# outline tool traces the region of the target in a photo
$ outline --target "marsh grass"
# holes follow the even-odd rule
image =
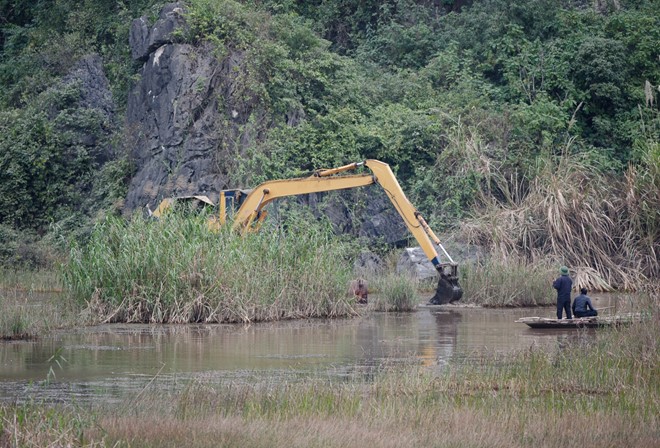
[[[11,340],[37,338],[55,329],[66,328],[81,324],[80,317],[77,309],[70,304],[62,297],[58,295],[50,295],[46,296],[30,293],[10,291],[0,292],[0,339]]]
[[[0,268],[0,290],[16,290],[32,292],[60,292],[62,288],[60,280],[56,270],[16,270],[5,268]]]
[[[6,306],[3,304],[4,309],[0,318],[0,338],[5,340],[28,339],[34,337],[42,331],[40,325],[34,320],[32,315],[26,307],[20,305]]]
[[[307,227],[305,231],[268,229],[242,235],[226,227],[215,233],[208,230],[205,216],[173,213],[158,221],[145,220],[138,216],[128,222],[112,217],[97,226],[87,247],[73,249],[64,270],[65,283],[72,296],[89,311],[90,316],[101,316],[107,322],[183,323],[190,322],[248,322],[307,317],[334,317],[354,314],[354,299],[346,297],[345,291],[350,277],[350,269],[343,256],[342,246],[327,233]]]
[[[463,265],[460,271],[460,284],[464,291],[463,303],[471,303],[488,307],[518,307],[550,305],[555,303],[555,297],[551,284],[557,270],[555,266],[546,262],[528,263],[523,259],[515,256],[504,259],[494,256],[487,259]]]
[[[0,405],[0,446],[7,447],[75,447],[79,446],[94,447],[102,447],[106,446],[103,440],[91,441],[85,439],[84,432],[93,425],[92,416],[85,412],[77,412],[73,409],[54,408],[44,405],[36,405],[32,403],[23,405]]]
[[[420,288],[419,282],[413,276],[406,273],[400,273],[388,272],[374,277],[373,283],[374,287],[378,292],[370,302],[371,309],[378,311],[410,311],[415,310],[421,299],[418,292]]]
[[[480,199],[482,205],[477,215],[463,227],[469,241],[486,247],[502,258],[524,258],[531,264],[550,259],[571,268],[576,287],[599,291],[634,290],[660,275],[658,256],[660,252],[660,228],[657,211],[660,207],[660,173],[657,167],[660,152],[656,146],[648,150],[648,160],[640,169],[630,168],[624,177],[616,178],[600,173],[588,158],[570,154],[568,150],[558,158],[547,154],[538,158],[536,172],[523,176],[517,173],[507,176],[493,165],[487,175],[487,190],[481,192]]]
[[[80,323],[77,312],[63,300],[59,294],[28,292],[21,290],[1,290],[0,295],[0,339],[11,340],[36,338],[56,328],[70,327],[75,323]]]

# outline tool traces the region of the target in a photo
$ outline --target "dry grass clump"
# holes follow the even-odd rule
[[[515,256],[526,259],[531,263],[550,259],[570,267],[577,287],[585,287],[591,290],[606,291],[615,289],[634,290],[649,279],[659,276],[658,256],[660,252],[660,222],[657,211],[660,207],[660,174],[657,167],[641,170],[631,167],[622,180],[598,173],[584,158],[566,154],[556,159],[550,157],[540,158],[538,172],[528,182],[519,177],[505,178],[499,174],[492,176],[491,181],[497,186],[498,195],[483,193],[481,198],[483,205],[478,217],[468,222],[465,229],[470,240],[488,247],[502,258]]]

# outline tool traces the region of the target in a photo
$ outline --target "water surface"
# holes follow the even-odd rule
[[[513,321],[524,316],[553,317],[555,308],[512,309],[490,309],[448,306],[423,308],[411,313],[366,313],[359,318],[327,320],[301,320],[245,325],[104,325],[57,332],[34,341],[0,342],[0,398],[6,401],[37,399],[61,401],[105,399],[113,400],[155,384],[170,389],[183,387],[192,379],[216,382],[293,381],[308,377],[330,378],[339,380],[370,376],[385,366],[420,364],[440,374],[449,361],[470,362],[486,354],[509,353],[532,347],[555,350],[580,338],[592,338],[595,330],[534,330]],[[612,306],[616,298],[605,296],[593,298],[596,308]]]

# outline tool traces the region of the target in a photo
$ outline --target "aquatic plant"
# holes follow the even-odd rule
[[[25,291],[20,289],[10,290],[0,290],[0,339],[12,340],[19,339],[28,339],[41,336],[55,328],[69,327],[80,324],[79,314],[71,309],[70,305],[57,294],[38,295],[33,291]]]
[[[306,317],[333,317],[354,314],[353,301],[345,295],[350,270],[343,256],[342,245],[321,229],[288,227],[286,231],[279,228],[262,229],[258,232],[242,234],[227,227],[215,232],[209,230],[205,216],[171,212],[164,220],[147,220],[137,216],[128,221],[118,218],[108,218],[97,226],[87,246],[73,248],[63,271],[64,281],[73,297],[93,315],[106,322],[247,322]]]
[[[0,339],[5,339],[9,340],[18,339],[27,339],[35,336],[42,330],[42,326],[37,318],[33,307],[29,306],[26,301],[11,295],[3,291],[0,294]]]
[[[374,286],[379,293],[371,296],[372,309],[379,311],[411,311],[415,309],[421,300],[418,291],[419,285],[416,279],[407,273],[401,273],[389,272],[374,278]]]
[[[556,274],[556,268],[548,262],[527,263],[524,259],[514,256],[507,258],[501,258],[496,255],[487,259],[462,265],[460,269],[460,283],[464,291],[462,303],[471,303],[488,307],[517,307],[550,305],[555,303],[555,295],[551,285],[553,279]]]

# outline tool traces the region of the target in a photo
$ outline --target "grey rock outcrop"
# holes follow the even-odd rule
[[[433,279],[437,279],[437,271],[420,247],[411,247],[405,249],[402,253],[397,264],[397,272],[409,272],[421,281]],[[471,245],[464,241],[449,237],[447,238],[441,238],[443,245],[453,260],[461,265],[476,261],[483,256],[483,250],[480,246]],[[438,250],[439,259],[442,263],[449,261],[443,252]]]
[[[132,57],[137,60],[146,61],[155,50],[164,45],[174,41],[174,30],[184,31],[185,27],[184,8],[180,3],[170,3],[163,7],[155,24],[149,25],[147,17],[143,17],[133,20],[130,31],[129,38],[129,43],[131,50]]]
[[[145,17],[133,21],[130,36],[131,50],[134,58],[143,62],[139,80],[129,95],[127,110],[127,141],[134,159],[137,170],[131,182],[125,204],[125,212],[130,213],[147,205],[153,210],[163,197],[203,194],[216,202],[220,189],[254,187],[229,184],[230,174],[237,166],[236,159],[262,138],[256,129],[266,129],[270,118],[246,83],[249,77],[246,73],[245,54],[240,51],[225,49],[222,59],[218,59],[216,48],[204,43],[194,45],[177,42],[177,29],[186,29],[183,5],[172,3],[165,6],[152,26]],[[315,194],[296,199],[312,208],[317,215],[324,214],[330,219],[335,232],[363,239],[367,242],[399,247],[407,246],[411,237],[402,219],[380,187],[371,186],[358,190],[350,190],[329,194]],[[289,126],[294,126],[304,118],[304,112],[284,116]]]
[[[196,194],[204,194],[216,201],[218,191],[227,187],[228,173],[235,157],[253,140],[254,134],[248,120],[259,116],[252,94],[241,82],[243,54],[235,51],[219,61],[210,47],[177,43],[168,38],[177,26],[182,26],[182,7],[177,4],[169,4],[164,9],[155,25],[145,29],[146,18],[134,20],[131,35],[132,52],[136,58],[142,60],[148,54],[141,71],[141,77],[129,96],[127,111],[127,139],[137,166],[137,172],[131,183],[125,205],[128,212],[148,204],[153,208],[163,197]]]
[[[402,253],[397,266],[397,272],[401,273],[406,272],[411,274],[416,278],[421,281],[437,278],[438,274],[436,269],[426,256],[421,247],[412,247],[410,248],[406,248]]]
[[[108,139],[118,129],[115,120],[115,107],[107,78],[104,71],[101,57],[95,53],[83,57],[74,64],[68,74],[61,79],[61,88],[73,87],[77,90],[78,96],[75,110],[96,124],[90,126],[76,121],[65,120],[57,124],[68,134],[72,144],[80,144],[88,148],[89,153],[97,163],[103,163],[111,157],[111,146]],[[62,112],[61,110],[50,110],[50,114],[54,116]]]
[[[331,223],[336,234],[348,234],[353,235],[357,238],[372,243],[379,242],[388,246],[405,247],[411,237],[401,217],[395,209],[380,186],[372,185],[359,189],[342,191],[331,194],[311,194],[302,199],[313,211],[317,216],[324,215]]]
[[[353,271],[359,276],[367,276],[382,272],[385,267],[382,258],[376,254],[367,250],[365,250],[359,254],[354,263]]]
[[[82,58],[74,65],[72,69],[63,79],[64,84],[78,83],[80,88],[80,95],[79,106],[88,109],[94,109],[100,112],[107,120],[111,121],[114,117],[115,111],[115,107],[110,89],[108,80],[105,74],[101,57],[97,54],[91,54]]]

